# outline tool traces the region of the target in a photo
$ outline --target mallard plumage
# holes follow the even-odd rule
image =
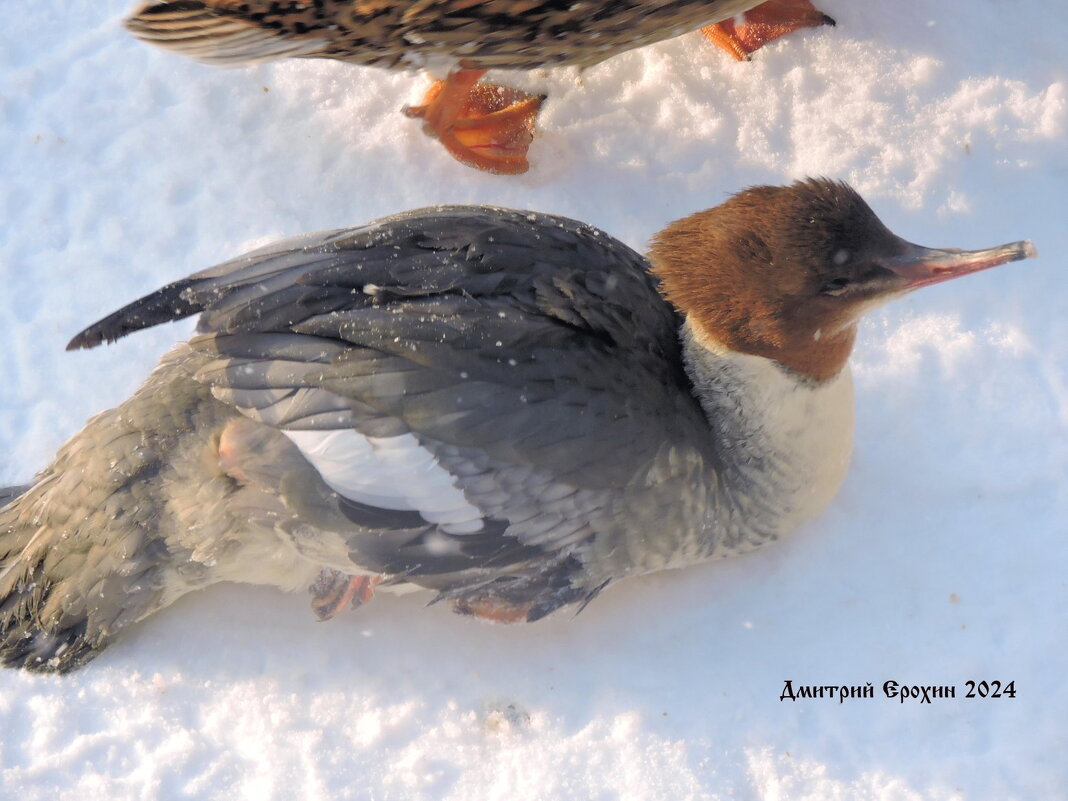
[[[153,0],[136,9],[125,24],[140,39],[210,64],[239,65],[286,57],[316,57],[394,69],[428,69],[449,75],[425,104],[408,112],[425,120],[427,132],[441,139],[456,158],[475,167],[503,173],[518,173],[527,170],[526,153],[540,99],[516,92],[501,100],[493,91],[472,95],[472,88],[486,70],[571,66],[588,67],[620,53],[704,27],[709,38],[739,59],[767,41],[797,27],[834,23],[832,19],[814,9],[808,0],[633,0],[303,0]],[[754,15],[739,26],[734,20],[742,14]]]

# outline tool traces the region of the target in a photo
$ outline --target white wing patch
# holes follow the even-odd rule
[[[335,492],[354,501],[384,509],[416,511],[429,522],[439,524],[443,531],[454,534],[474,533],[482,528],[482,514],[454,484],[452,476],[412,434],[384,438],[366,437],[350,429],[328,431],[283,431]]]

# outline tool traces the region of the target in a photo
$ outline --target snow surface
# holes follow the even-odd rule
[[[0,405],[0,484],[26,481],[91,414],[123,399],[191,322],[139,334],[110,349],[66,354],[62,346],[86,323],[171,280],[284,235],[359,223],[403,209],[436,203],[481,201],[584,218],[639,248],[667,221],[716,203],[741,186],[819,173],[851,181],[897,233],[922,244],[976,248],[1031,237],[1042,257],[923,291],[880,311],[864,326],[856,351],[858,426],[854,466],[831,510],[788,541],[756,555],[618,584],[580,614],[511,629],[456,617],[416,596],[380,599],[365,609],[316,625],[304,597],[230,585],[189,597],[130,633],[88,668],[64,678],[0,671],[0,798],[7,799],[677,799],[1055,799],[1068,797],[1066,647],[1068,496],[1068,225],[1068,16],[1059,0],[820,2],[840,26],[791,36],[738,65],[692,35],[614,59],[578,77],[573,70],[502,77],[549,93],[529,174],[518,178],[479,175],[451,161],[397,109],[419,99],[428,79],[315,61],[216,71],[136,43],[118,25],[127,0],[24,0],[6,8],[0,52],[0,328],[3,332]],[[874,684],[875,699],[779,701],[785,679],[800,685]],[[881,696],[883,681],[957,686],[958,698],[900,704]],[[1016,699],[964,699],[968,679],[1015,681]]]

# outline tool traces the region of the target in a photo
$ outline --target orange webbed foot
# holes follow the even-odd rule
[[[404,108],[406,116],[424,119],[424,132],[440,140],[450,154],[460,162],[481,170],[502,174],[521,174],[529,169],[526,153],[533,138],[535,119],[544,98],[506,87],[477,83],[485,70],[460,70],[431,86],[421,105]]]
[[[476,595],[453,600],[450,605],[455,613],[471,616],[495,622],[508,624],[527,621],[533,604],[513,604],[501,599],[486,595]]]
[[[323,570],[312,587],[313,599],[311,605],[313,611],[321,622],[335,616],[351,603],[352,607],[358,607],[370,601],[373,597],[375,588],[382,580],[382,576],[369,576],[365,575],[349,576],[334,570]]]
[[[738,60],[749,60],[750,54],[765,44],[796,29],[824,25],[835,25],[835,20],[815,8],[809,0],[769,0],[741,15],[743,19],[741,25],[732,19],[702,28],[701,32],[713,43],[726,51]]]

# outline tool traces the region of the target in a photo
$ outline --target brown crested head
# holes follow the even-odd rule
[[[838,374],[845,365],[855,340],[857,320],[864,312],[911,289],[1035,254],[1029,241],[981,251],[935,250],[912,245],[889,231],[855,190],[843,183],[820,178],[803,180],[786,187],[758,186],[741,191],[721,205],[674,222],[654,237],[649,256],[665,296],[705,338],[732,350],[774,359],[785,367],[812,380],[824,381]]]

